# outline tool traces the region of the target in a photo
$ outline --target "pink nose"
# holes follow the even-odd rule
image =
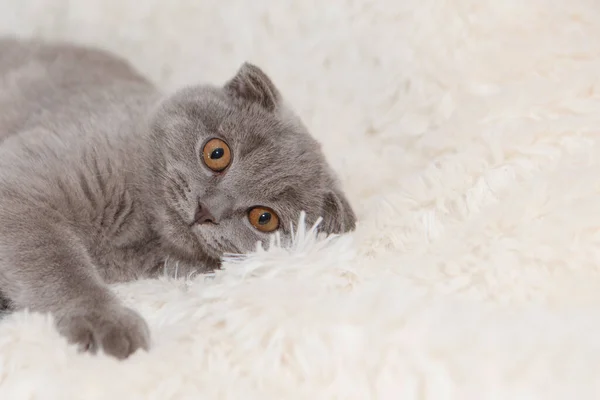
[[[194,221],[197,224],[205,224],[209,223],[216,224],[218,223],[214,217],[211,213],[203,204],[199,202],[198,207],[195,214]]]

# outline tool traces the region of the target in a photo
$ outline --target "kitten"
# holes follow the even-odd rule
[[[166,97],[122,59],[100,50],[67,44],[0,38],[0,292],[11,308],[53,313],[60,333],[84,350],[105,352],[122,360],[139,348],[149,349],[150,335],[145,321],[134,311],[124,307],[108,289],[107,284],[158,275],[169,259],[188,271],[208,271],[218,267],[222,253],[241,253],[253,250],[258,240],[266,243],[273,231],[289,237],[290,226],[304,209],[309,224],[322,215],[321,232],[342,233],[355,228],[355,216],[320,148],[294,113],[285,105],[278,90],[259,68],[246,62],[223,87],[204,85],[188,87]]]

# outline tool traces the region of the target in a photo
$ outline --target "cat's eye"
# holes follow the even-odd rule
[[[257,229],[262,232],[268,233],[276,230],[279,226],[279,218],[275,212],[271,209],[266,207],[255,207],[250,210],[248,214],[249,222]]]
[[[226,169],[229,165],[231,161],[231,154],[229,146],[222,140],[217,138],[213,138],[204,145],[203,152],[203,161],[207,167],[216,172],[220,172]]]

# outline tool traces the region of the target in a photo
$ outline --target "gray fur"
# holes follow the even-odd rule
[[[257,231],[247,220],[248,208],[259,205],[273,208],[281,218],[280,232],[285,237],[303,209],[310,224],[323,215],[322,231],[339,234],[355,228],[355,217],[317,143],[285,103],[269,78],[257,67],[247,63],[222,87],[207,85],[188,87],[165,97],[123,60],[102,51],[65,44],[0,38],[0,292],[12,309],[27,309],[55,314],[59,330],[71,341],[92,352],[100,348],[117,358],[124,358],[139,348],[149,348],[150,336],[145,322],[135,311],[124,308],[108,288],[107,284],[158,275],[168,259],[190,272],[217,269],[223,252],[242,253],[253,249],[257,241],[267,242],[269,235]],[[202,145],[211,137],[220,137],[231,146],[232,163],[224,173],[214,173],[201,162]],[[192,224],[199,200],[218,218],[218,224]]]

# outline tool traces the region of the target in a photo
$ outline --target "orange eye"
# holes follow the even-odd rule
[[[251,224],[257,229],[262,232],[266,232],[266,233],[275,231],[279,226],[279,218],[275,212],[271,209],[266,207],[259,207],[252,208],[249,212],[248,217]]]
[[[229,146],[222,140],[217,138],[213,138],[206,143],[203,149],[203,160],[207,167],[216,172],[222,171],[228,167],[231,161],[231,155]]]

